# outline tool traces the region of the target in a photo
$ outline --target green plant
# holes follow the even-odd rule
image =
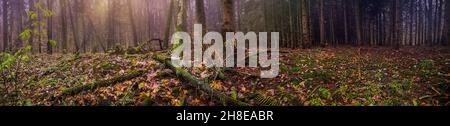
[[[330,100],[332,100],[332,96],[329,90],[325,88],[321,87],[320,89],[319,87],[319,91],[320,93],[322,98]]]
[[[389,88],[391,89],[391,94],[401,96],[399,97],[404,97],[408,95],[409,93],[408,91],[412,90],[413,86],[413,81],[409,80],[404,80],[400,81],[396,80],[394,81],[389,84]]]

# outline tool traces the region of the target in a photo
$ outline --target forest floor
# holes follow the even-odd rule
[[[427,48],[405,47],[398,51],[391,48],[380,48],[368,47],[364,48],[346,47],[326,48],[291,50],[283,49],[281,56],[281,74],[275,79],[261,79],[252,75],[259,74],[258,70],[243,68],[237,69],[232,72],[225,72],[225,79],[214,79],[214,71],[201,67],[189,69],[191,74],[209,84],[214,89],[232,98],[255,106],[264,105],[287,106],[371,106],[375,105],[388,106],[449,106],[450,66],[450,48]],[[59,54],[47,55],[42,54],[32,56],[30,61],[20,64],[13,74],[14,78],[6,79],[4,74],[0,86],[0,105],[27,106],[31,105],[44,106],[141,106],[145,105],[158,106],[220,106],[224,103],[196,87],[188,86],[169,69],[146,54],[135,55],[87,54],[75,55],[71,54],[63,55]],[[91,88],[72,95],[62,95],[65,90],[76,87],[114,78],[132,73],[137,70],[145,70],[145,74],[123,81],[119,81],[109,85]]]

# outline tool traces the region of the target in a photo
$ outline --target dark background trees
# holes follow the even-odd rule
[[[309,0],[249,0],[245,1],[235,0],[184,0],[183,29],[191,33],[194,23],[202,24],[205,31],[217,31],[221,32],[236,31],[258,31],[280,32],[280,46],[286,48],[309,48],[315,46],[339,46],[344,45],[367,46],[386,46],[398,48],[402,46],[429,46],[450,45],[449,19],[450,15],[449,2],[445,0]],[[45,37],[32,35],[29,42],[35,50],[44,50],[48,53],[57,52],[88,52],[105,51],[118,45],[126,47],[133,47],[148,43],[151,39],[159,39],[164,40],[164,46],[168,46],[171,34],[176,30],[177,17],[180,0],[96,0],[90,1],[76,0],[1,0],[1,51],[13,51],[25,45],[18,35],[25,29],[33,27],[29,12],[36,11],[43,14],[50,13],[36,8],[37,3],[42,4],[41,8],[46,6],[52,15],[45,18],[41,16],[39,18],[47,23],[45,28],[46,32]],[[57,40],[57,45],[53,47],[50,40]]]

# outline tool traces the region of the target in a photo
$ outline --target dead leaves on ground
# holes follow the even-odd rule
[[[260,79],[251,76],[258,73],[260,69],[248,68],[238,68],[234,70],[244,74],[225,72],[226,79],[222,80],[216,78],[215,70],[200,66],[188,70],[193,75],[209,84],[214,89],[236,99],[255,105],[289,105],[298,106],[349,105],[353,106],[372,105],[406,105],[413,106],[448,105],[448,89],[450,73],[450,55],[448,49],[406,48],[397,51],[386,48],[337,48],[294,50],[285,51],[281,56],[281,74],[276,79]],[[172,71],[166,69],[157,62],[144,55],[127,55],[85,54],[69,65],[63,65],[64,70],[58,71],[34,81],[30,81],[29,75],[38,75],[46,69],[55,65],[64,60],[70,59],[71,55],[59,55],[55,56],[39,55],[33,57],[33,62],[25,65],[25,71],[17,71],[20,76],[18,83],[10,90],[17,93],[0,96],[6,99],[0,105],[77,105],[88,106],[92,105],[107,106],[151,105],[162,106],[205,106],[222,105],[220,101],[213,99],[207,92],[203,92],[194,87],[184,86],[183,81],[178,79]],[[111,78],[115,76],[127,74],[129,70],[149,68],[148,73],[143,76],[107,87],[103,87],[73,96],[68,96],[61,99],[55,99],[62,89],[90,83],[98,80]]]

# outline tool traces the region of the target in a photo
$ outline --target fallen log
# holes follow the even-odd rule
[[[83,91],[86,91],[94,89],[101,87],[105,87],[109,86],[122,82],[133,79],[137,77],[142,76],[149,71],[145,70],[138,70],[136,71],[132,71],[125,75],[112,78],[113,79],[108,79],[99,81],[84,85],[77,86],[75,87],[62,90],[61,95],[65,96],[66,95],[74,95],[79,93]]]
[[[162,55],[158,55],[158,54],[153,53],[150,55],[153,55],[153,59],[160,62],[164,64],[175,72],[177,76],[181,78],[182,80],[186,81],[189,86],[195,87],[200,89],[201,90],[206,92],[213,96],[214,98],[218,99],[226,105],[245,106],[250,106],[248,103],[242,102],[228,96],[227,96],[221,92],[215,90],[210,87],[211,86],[207,84],[203,81],[199,80],[188,72],[188,71],[182,68],[177,67],[171,63],[171,61],[166,57]]]

